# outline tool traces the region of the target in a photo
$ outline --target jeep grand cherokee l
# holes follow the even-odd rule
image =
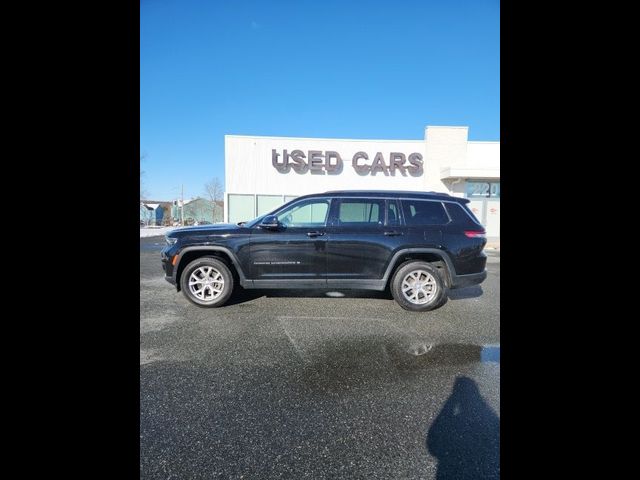
[[[238,284],[247,289],[368,289],[381,291],[389,288],[394,299],[405,309],[413,311],[428,311],[442,305],[446,298],[446,290],[482,283],[486,277],[485,230],[467,206],[468,200],[434,192],[368,191],[334,191],[299,197],[256,219],[238,224],[221,224],[176,229],[166,235],[167,246],[160,252],[166,280],[182,291],[188,300],[201,307],[218,307],[224,305]]]

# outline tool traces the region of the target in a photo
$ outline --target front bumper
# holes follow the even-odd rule
[[[165,248],[161,253],[161,262],[163,270],[165,274],[165,280],[171,284],[176,286],[176,280],[174,276],[174,267],[171,262],[172,256],[167,254],[170,248]]]

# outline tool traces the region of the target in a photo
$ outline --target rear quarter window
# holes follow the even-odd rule
[[[411,200],[402,200],[401,203],[406,225],[411,226],[438,225],[443,225],[449,223],[450,219],[441,202],[435,201]]]
[[[469,209],[466,205],[462,205],[457,203],[445,203],[447,211],[454,222],[460,224],[475,224],[481,227],[481,224],[475,216]]]

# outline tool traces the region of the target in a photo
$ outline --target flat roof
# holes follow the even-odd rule
[[[386,139],[364,138],[339,138],[317,137],[300,137],[278,136],[243,135],[227,134],[223,137],[236,138],[259,139],[290,140],[305,140],[314,141],[318,140],[331,141],[338,141],[345,142],[349,141],[358,142],[385,142],[389,143],[398,142],[424,143],[426,139]],[[488,141],[468,140],[467,143],[472,144],[500,144],[500,141]]]
[[[229,137],[234,138],[250,138],[267,139],[290,140],[304,140],[315,141],[319,140],[336,141],[345,141],[368,142],[408,142],[423,143],[424,139],[420,140],[410,139],[411,140],[403,139],[362,139],[340,138],[311,137],[293,137],[271,136],[238,135],[225,135],[225,138]]]

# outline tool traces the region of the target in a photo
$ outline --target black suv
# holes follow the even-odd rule
[[[333,191],[299,197],[256,219],[238,224],[212,225],[176,229],[166,235],[167,246],[161,253],[165,278],[195,304],[204,307],[223,306],[238,283],[245,289],[281,288],[390,290],[395,300],[406,310],[427,311],[442,305],[446,298],[446,290],[481,283],[486,277],[485,230],[466,205],[469,200],[435,192]]]

